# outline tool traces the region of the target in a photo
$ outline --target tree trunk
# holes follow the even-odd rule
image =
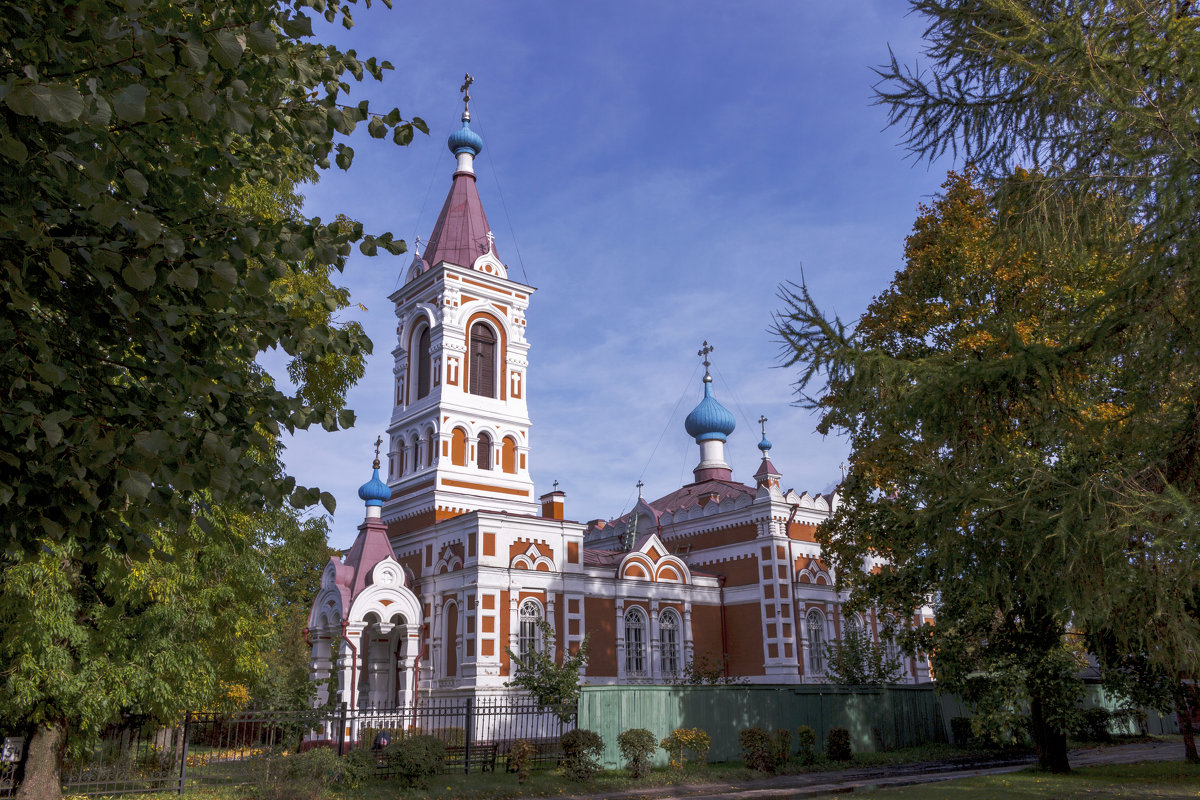
[[[1031,726],[1038,757],[1038,769],[1054,773],[1070,773],[1066,732],[1055,730],[1048,725],[1045,718],[1042,698],[1032,697],[1030,702]]]
[[[16,796],[16,800],[61,800],[61,773],[66,743],[65,729],[59,724],[37,725],[27,747],[22,780]]]
[[[1192,727],[1193,710],[1189,695],[1190,687],[1184,686],[1182,691],[1176,693],[1175,702],[1175,707],[1180,730],[1182,735],[1185,749],[1185,759],[1192,764],[1200,762],[1197,752],[1195,738]]]

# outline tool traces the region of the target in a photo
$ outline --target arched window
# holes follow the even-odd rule
[[[414,433],[410,438],[409,447],[409,456],[410,462],[408,466],[410,472],[417,472],[420,468],[420,457],[419,440],[418,435]]]
[[[825,666],[825,648],[824,621],[819,611],[813,610],[807,614],[807,627],[809,647],[810,667],[813,674],[823,674]]]
[[[403,476],[405,473],[405,468],[406,464],[405,460],[406,456],[406,449],[402,440],[397,443],[397,449],[395,459],[396,473],[397,477]]]
[[[644,613],[639,607],[633,607],[625,612],[624,620],[625,634],[625,673],[631,677],[645,677],[647,661],[646,656],[646,618]]]
[[[467,438],[465,430],[461,428],[456,428],[452,431],[451,440],[451,463],[458,466],[466,466],[467,452]]]
[[[845,618],[843,636],[843,640],[849,640],[857,637],[863,632],[862,623],[857,615],[851,615]]]
[[[514,474],[517,472],[517,447],[516,440],[510,436],[505,436],[502,442],[501,464],[504,472]]]
[[[664,678],[672,678],[678,675],[680,667],[680,632],[679,617],[675,611],[668,609],[662,612],[659,619],[660,663],[661,673]]]
[[[496,397],[496,371],[495,367],[496,345],[496,335],[489,326],[479,321],[471,327],[470,336],[469,393],[487,397]]]
[[[523,658],[539,649],[539,623],[542,619],[542,610],[540,605],[536,600],[528,599],[521,604],[519,612],[519,623],[518,654]]]
[[[887,616],[884,622],[885,630],[882,634],[883,640],[885,658],[890,662],[898,664],[900,674],[905,674],[904,661],[896,637],[898,630],[897,620],[892,616]]]
[[[477,468],[484,470],[490,470],[492,467],[492,457],[493,443],[489,434],[485,432],[479,434],[477,446]]]
[[[425,466],[427,467],[432,466],[436,458],[436,453],[435,449],[436,445],[436,441],[434,432],[431,428],[426,435],[426,457]]]
[[[430,338],[430,328],[424,327],[417,340],[417,351],[416,355],[417,361],[417,399],[422,399],[430,393],[431,373]]]

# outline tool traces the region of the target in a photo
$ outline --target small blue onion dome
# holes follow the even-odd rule
[[[698,442],[710,440],[726,441],[726,437],[735,430],[735,420],[733,414],[712,397],[711,378],[706,375],[704,385],[705,396],[685,419],[685,431]]]
[[[473,156],[478,156],[483,147],[483,141],[481,137],[469,128],[469,120],[463,119],[462,128],[450,135],[447,142],[447,146],[453,154],[458,155],[465,152],[471,152]]]
[[[372,478],[358,489],[358,496],[365,501],[365,506],[382,506],[383,502],[391,498],[391,489],[380,479],[378,466],[373,471]]]
[[[772,443],[768,440],[764,434],[762,439],[757,446],[764,454],[764,455],[768,453],[772,447]]]

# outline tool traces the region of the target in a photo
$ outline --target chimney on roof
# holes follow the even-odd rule
[[[565,520],[565,492],[556,489],[539,497],[541,505],[542,511],[541,517],[558,520]],[[557,480],[554,485],[557,487]]]

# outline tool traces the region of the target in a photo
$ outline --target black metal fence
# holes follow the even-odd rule
[[[249,709],[233,713],[189,712],[174,726],[155,725],[132,719],[105,732],[97,743],[84,749],[70,745],[62,779],[64,794],[91,796],[169,792],[183,794],[190,788],[219,785],[242,785],[254,782],[269,758],[292,754],[316,747],[329,747],[341,754],[419,733],[441,739],[447,753],[442,771],[466,773],[507,769],[509,752],[518,740],[528,741],[535,748],[534,767],[558,764],[560,737],[570,727],[528,700],[502,697],[434,698],[414,707],[378,707],[301,710]],[[15,797],[14,769],[0,763],[0,798]],[[391,775],[386,760],[379,760],[379,778]]]

